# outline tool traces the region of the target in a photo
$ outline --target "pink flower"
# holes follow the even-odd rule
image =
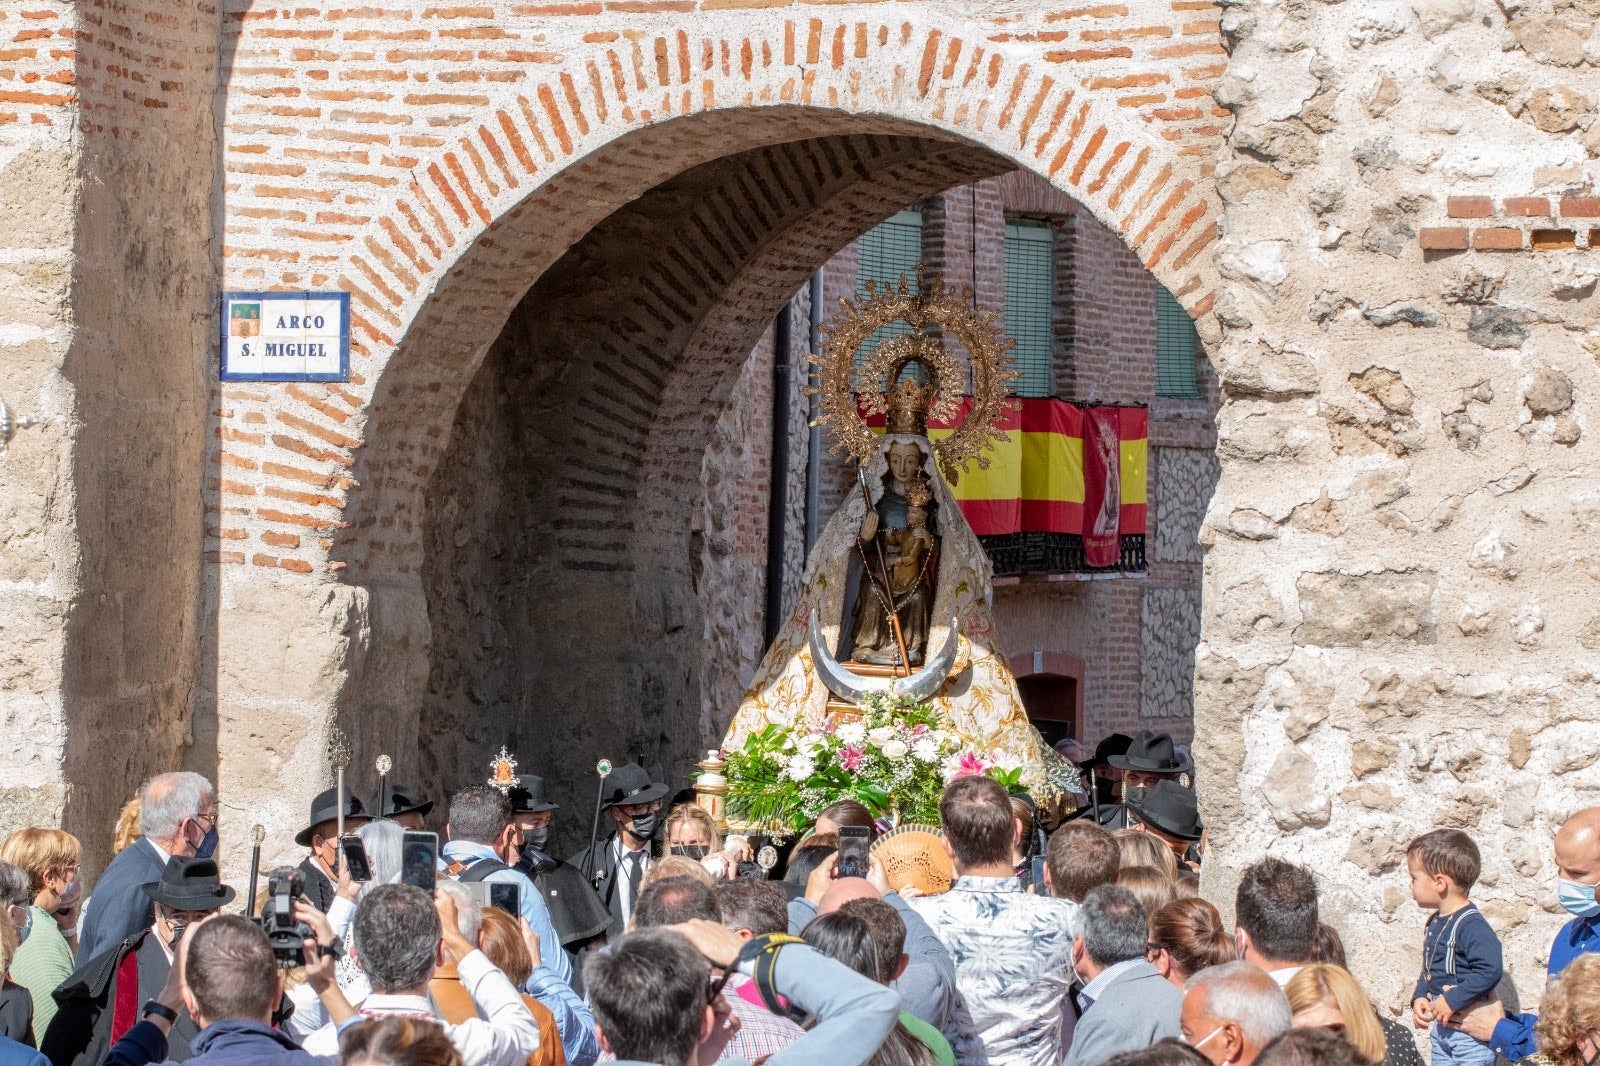
[[[865,762],[865,751],[859,747],[846,747],[839,750],[838,756],[841,767],[848,772],[854,772]]]
[[[918,738],[931,731],[926,724],[918,723],[911,730],[911,737]]]
[[[957,762],[956,771],[952,776],[952,780],[970,776],[980,776],[986,773],[989,767],[987,763],[973,751],[967,751],[962,754]]]

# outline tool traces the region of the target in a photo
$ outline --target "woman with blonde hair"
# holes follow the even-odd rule
[[[742,837],[729,837],[725,842],[711,814],[696,803],[683,803],[672,809],[664,824],[664,838],[668,856],[681,856],[700,862],[715,880],[733,880],[737,875],[737,862],[751,857],[748,842]]]
[[[1149,866],[1123,866],[1119,870],[1116,884],[1130,890],[1143,906],[1148,920],[1176,898],[1172,880],[1160,869]]]
[[[1197,896],[1177,899],[1149,914],[1147,947],[1149,961],[1168,981],[1181,989],[1193,975],[1205,969],[1236,960],[1236,948],[1233,934],[1224,924],[1215,906]]]
[[[1177,863],[1171,849],[1154,837],[1137,829],[1124,828],[1113,832],[1118,842],[1121,868],[1144,866],[1154,867],[1162,871],[1170,882],[1177,879]]]
[[[1600,954],[1581,954],[1568,965],[1544,996],[1535,1028],[1539,1058],[1547,1060],[1555,1066],[1593,1066],[1600,1061]]]
[[[0,847],[0,859],[16,866],[27,874],[31,897],[29,934],[11,961],[10,978],[29,991],[34,1001],[34,1035],[42,1037],[58,1007],[51,993],[73,974],[78,909],[82,901],[82,886],[79,876],[81,845],[75,836],[56,828],[30,827],[14,831]]]
[[[1306,1029],[1326,1029],[1341,1037],[1375,1065],[1388,1062],[1385,1035],[1371,1001],[1354,977],[1342,967],[1326,963],[1305,966],[1291,978],[1284,990],[1292,1012],[1294,1027]]]
[[[113,855],[120,852],[140,838],[141,798],[143,786],[132,798],[124,804],[120,810],[115,824],[113,838]]]

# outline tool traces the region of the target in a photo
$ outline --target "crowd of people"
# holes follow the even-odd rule
[[[122,812],[114,857],[89,891],[80,876],[80,842],[59,828],[18,828],[0,846],[1,1066],[144,1066],[149,1063],[418,1066],[586,1066],[601,1061],[679,1066],[752,1063],[795,1066],[1421,1066],[1424,1042],[1432,1066],[1490,1066],[1497,1057],[1566,1066],[1600,1064],[1600,807],[1574,812],[1551,841],[1567,921],[1554,938],[1538,1012],[1508,1011],[1498,997],[1505,963],[1494,927],[1472,901],[1484,860],[1468,833],[1446,828],[1420,834],[1403,855],[1423,934],[1421,958],[1393,958],[1385,965],[1417,975],[1408,1008],[1398,1016],[1373,1001],[1347,963],[1341,934],[1321,911],[1313,872],[1271,856],[1244,870],[1232,900],[1232,925],[1197,890],[1203,844],[1188,758],[1169,738],[1144,734],[1081,756],[1094,772],[1079,815],[1047,828],[1045,815],[986,775],[952,780],[938,807],[949,888],[891,874],[881,852],[850,847],[885,828],[869,809],[848,798],[829,806],[777,864],[739,837],[636,765],[620,767],[603,784],[604,837],[563,861],[547,850],[557,810],[533,776],[512,787],[465,786],[442,806],[404,784],[384,784],[370,802],[331,790],[314,798],[296,843],[307,851],[298,867],[226,879],[216,860],[219,830],[213,784],[187,771],[152,778]],[[432,825],[442,846],[420,870],[410,850]]]

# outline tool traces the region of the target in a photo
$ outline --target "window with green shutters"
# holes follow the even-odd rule
[[[1168,289],[1156,282],[1157,335],[1157,396],[1194,397],[1199,395],[1197,377],[1198,337],[1193,321]]]
[[[1055,394],[1053,327],[1054,281],[1053,231],[1048,222],[1021,218],[1007,220],[1005,227],[1005,325],[1007,334],[1016,343],[1011,352],[1015,367],[1022,375],[1014,384],[1015,394],[1021,397],[1049,397]]]
[[[859,237],[857,241],[857,293],[864,296],[869,279],[881,286],[897,286],[902,275],[906,278],[911,291],[917,291],[916,268],[922,257],[922,216],[920,208],[912,207],[903,210]],[[911,328],[904,323],[898,322],[876,330],[862,345],[857,354],[857,364],[879,344],[890,337],[909,333]]]

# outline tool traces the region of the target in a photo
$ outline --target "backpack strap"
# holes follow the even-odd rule
[[[494,858],[482,857],[464,864],[461,860],[454,861],[445,871],[461,883],[475,883],[484,881],[494,873],[512,869],[512,867]]]

